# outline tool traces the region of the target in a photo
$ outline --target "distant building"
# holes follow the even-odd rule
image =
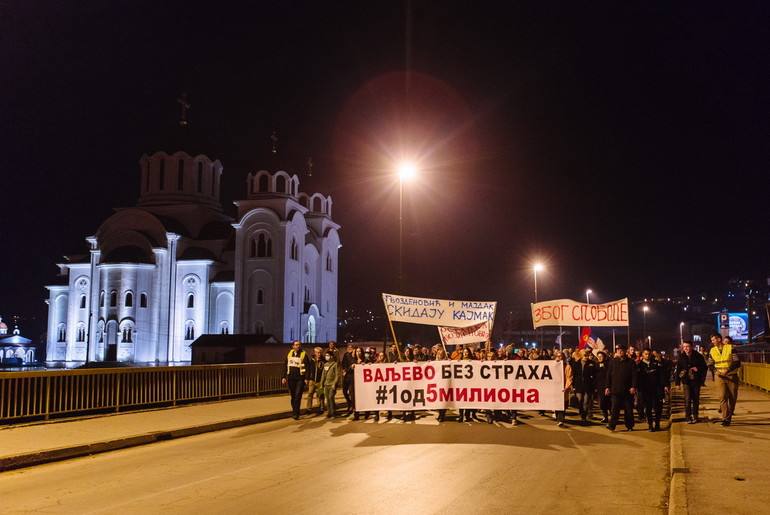
[[[203,155],[157,153],[140,158],[140,197],[135,207],[117,209],[88,240],[89,254],[68,256],[59,266],[59,285],[49,285],[47,363],[72,364],[87,361],[124,361],[138,363],[186,363],[191,361],[191,343],[202,334],[244,334],[271,335],[276,341],[289,342],[297,338],[306,343],[336,340],[339,228],[332,220],[332,198],[300,192],[298,176],[281,171],[270,173],[264,170],[248,174],[245,199],[237,201],[237,220],[226,215],[219,199],[222,164]]]
[[[40,358],[38,355],[38,345],[31,340],[22,336],[18,327],[13,330],[12,334],[8,334],[8,326],[0,319],[0,364],[7,366],[15,366],[31,364],[37,362]]]

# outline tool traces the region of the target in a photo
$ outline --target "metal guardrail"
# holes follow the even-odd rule
[[[770,391],[770,364],[762,363],[743,363],[739,370],[739,379],[746,384],[762,389],[766,391]]]
[[[284,371],[282,363],[254,363],[225,365],[198,365],[182,367],[123,368],[107,369],[83,369],[0,373],[0,424],[29,420],[71,416],[100,412],[116,412],[149,407],[171,406],[183,403],[260,395],[282,390],[281,380]]]

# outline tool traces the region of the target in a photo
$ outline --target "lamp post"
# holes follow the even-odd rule
[[[646,315],[649,309],[649,307],[645,305],[642,309],[643,313],[643,339],[647,341],[648,337],[646,334]]]
[[[542,271],[544,266],[540,263],[536,263],[533,265],[534,281],[534,297],[535,305],[538,301],[537,284],[537,275],[538,271]],[[535,330],[535,336],[537,332]],[[541,337],[542,335],[542,330],[541,332]]]
[[[536,304],[538,302],[537,283],[537,275],[538,271],[542,271],[543,269],[543,265],[539,263],[535,263],[533,266],[534,278],[534,300]]]
[[[679,326],[680,340],[680,345],[684,344],[683,343],[683,327],[685,323],[684,322],[680,322]]]
[[[586,303],[589,304],[590,304],[590,297],[589,297],[591,293],[593,293],[591,289],[587,289],[585,293],[586,295]]]
[[[404,181],[412,178],[416,171],[415,166],[409,163],[403,163],[398,166],[399,182],[399,247],[398,278],[399,294],[403,294],[403,189]]]

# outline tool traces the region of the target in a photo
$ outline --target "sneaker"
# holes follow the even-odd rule
[[[602,424],[605,424],[609,422],[609,421],[608,417],[604,417],[601,421]]]
[[[609,425],[608,423],[607,428],[607,429],[614,432],[616,428],[617,427],[613,425]]]
[[[514,420],[510,423],[512,423],[512,426],[516,426],[519,425],[519,421],[518,420]]]
[[[557,424],[558,427],[562,427],[564,426],[564,422],[560,421]]]

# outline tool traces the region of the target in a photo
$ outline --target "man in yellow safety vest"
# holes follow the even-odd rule
[[[711,341],[713,346],[709,352],[708,365],[712,368],[720,400],[720,410],[722,417],[721,426],[730,426],[737,399],[738,385],[738,377],[737,370],[741,365],[739,358],[733,351],[732,339],[728,337],[723,338],[718,334],[712,334]]]
[[[284,362],[285,375],[282,380],[282,384],[287,385],[291,396],[291,403],[294,420],[298,420],[300,415],[301,404],[304,387],[308,382],[307,377],[307,373],[310,366],[310,361],[305,352],[301,350],[301,345],[299,341],[295,340],[292,345],[292,349],[288,354]]]

